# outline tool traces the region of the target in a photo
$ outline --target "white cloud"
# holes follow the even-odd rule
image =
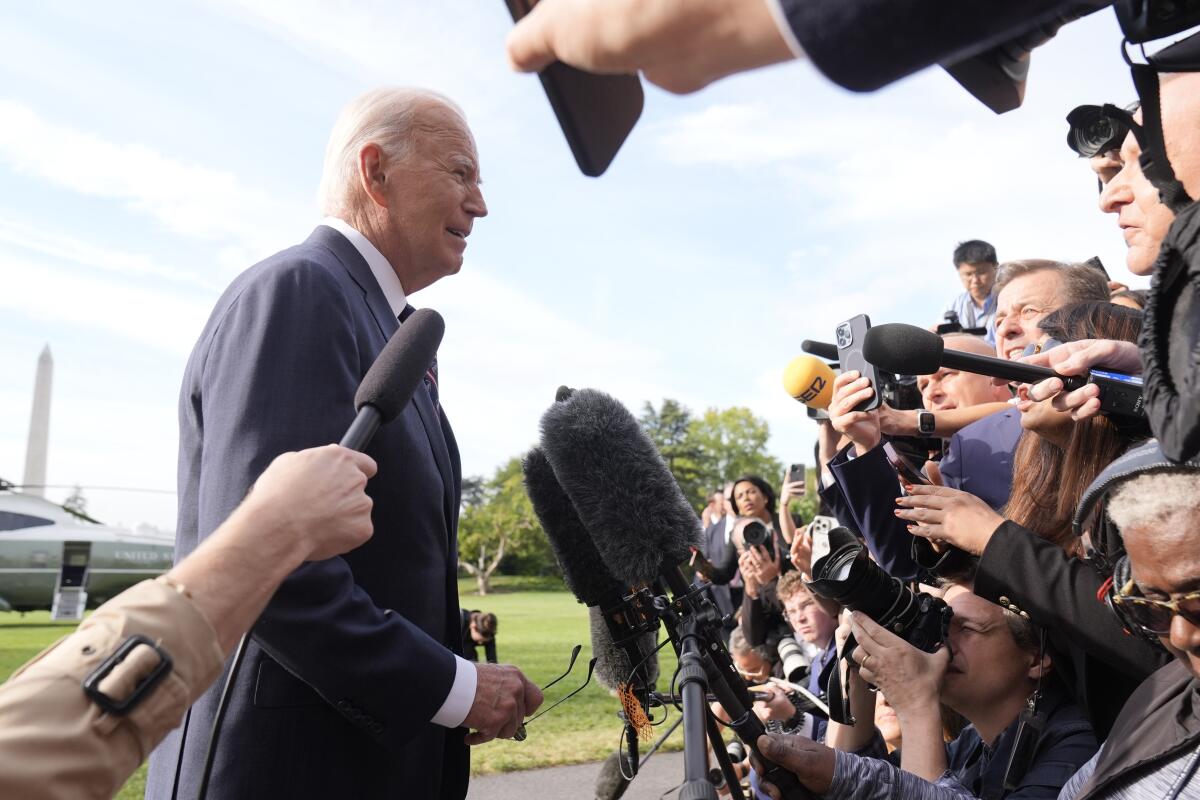
[[[0,282],[6,289],[0,293],[0,308],[37,320],[51,322],[64,333],[83,330],[95,335],[115,335],[127,345],[132,342],[150,350],[186,355],[200,332],[211,308],[212,298],[191,296],[139,284],[62,268],[40,260],[10,256],[0,261]]]
[[[245,183],[233,173],[175,159],[152,147],[136,142],[114,143],[72,126],[47,119],[25,103],[10,99],[0,99],[0,162],[5,162],[17,173],[27,175],[83,195],[113,199],[131,211],[153,218],[169,231],[195,240],[239,242],[260,254],[268,254],[280,239],[280,228],[272,225],[273,220],[285,218],[286,211],[265,219],[263,210],[280,207],[280,199]]]

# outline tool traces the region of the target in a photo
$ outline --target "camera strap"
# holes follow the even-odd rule
[[[1139,158],[1139,163],[1144,174],[1159,191],[1161,201],[1176,214],[1192,202],[1182,184],[1177,178],[1167,156],[1161,117],[1159,70],[1149,64],[1135,63],[1128,57],[1128,41],[1122,53],[1130,67],[1132,79],[1139,97],[1142,114],[1142,136],[1138,137],[1142,152]]]
[[[1045,657],[1046,630],[1042,627],[1039,631],[1039,644],[1037,660],[1039,671],[1036,688],[1026,701],[1026,705],[1020,716],[1003,781],[1004,793],[1017,789],[1031,765],[1047,720],[1046,714],[1039,709],[1042,696],[1042,672],[1040,668]]]

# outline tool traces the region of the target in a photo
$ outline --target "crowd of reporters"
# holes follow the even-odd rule
[[[1200,464],[1166,457],[1144,415],[1099,413],[1095,387],[1066,389],[1059,378],[1023,385],[944,366],[935,373],[915,377],[921,403],[897,408],[895,391],[872,410],[861,410],[884,388],[853,369],[839,373],[819,424],[816,480],[821,512],[809,525],[799,525],[788,507],[804,485],[785,478],[778,494],[759,476],[744,476],[714,498],[705,549],[715,565],[701,577],[721,584],[740,576],[744,595],[732,615],[731,652],[748,682],[764,692],[755,709],[775,733],[759,743],[765,756],[795,772],[809,790],[825,797],[985,798],[1200,797],[1200,542],[1193,533],[1200,516]],[[953,257],[965,290],[930,327],[943,336],[945,349],[1054,367],[1067,376],[1101,368],[1138,375],[1145,296],[1110,278],[1096,259],[1071,263],[1033,258],[1000,264],[987,242],[969,241]],[[1135,275],[1149,275],[1172,217],[1139,169],[1133,134],[1090,158],[1101,185],[1101,210],[1115,214],[1129,244],[1128,266]],[[1200,130],[1200,76],[1187,73],[1164,84],[1164,115],[1193,114],[1191,129]],[[884,581],[853,583],[818,562],[840,548],[863,549]],[[806,668],[785,678],[780,654],[795,640],[804,641]],[[932,644],[918,634],[916,618],[940,610],[947,624]],[[1175,169],[1183,185],[1200,185],[1200,165],[1190,152]],[[779,795],[750,771],[749,786],[755,796]],[[1195,351],[1194,335],[1172,328],[1171,341]],[[733,557],[721,555],[713,527],[724,528]],[[900,615],[890,593],[904,591],[911,610]],[[744,535],[757,522],[770,529],[766,538]]]

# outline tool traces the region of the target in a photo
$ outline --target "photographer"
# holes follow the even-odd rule
[[[980,558],[974,587],[982,597],[1025,614],[1047,630],[1058,667],[1100,735],[1105,736],[1122,704],[1138,683],[1163,663],[1164,655],[1142,641],[1130,639],[1095,597],[1108,575],[1103,565],[1081,560],[1083,545],[1072,529],[1072,515],[1087,486],[1112,461],[1137,441],[1137,435],[1120,431],[1105,417],[1075,423],[1066,413],[1054,411],[1048,402],[1036,403],[1026,398],[1022,389],[1021,424],[1026,430],[1019,445],[1013,496],[1001,518],[968,495],[946,488],[912,486],[910,496],[897,499],[897,517],[909,523],[913,535],[939,539]],[[1135,340],[1141,323],[1138,313],[1106,303],[1086,303],[1065,307],[1047,316],[1038,324],[1044,341],[1099,337]],[[1098,528],[1092,530],[1091,548],[1115,558],[1118,545],[1109,545]]]
[[[1040,652],[1038,632],[1027,621],[974,595],[961,585],[948,591],[945,598],[954,611],[947,646],[932,654],[919,650],[858,612],[851,615],[852,632],[858,644],[852,655],[860,676],[851,690],[866,691],[866,683],[878,686],[898,713],[904,742],[900,769],[883,759],[886,754],[877,736],[859,755],[835,751],[799,737],[770,736],[760,740],[764,756],[794,772],[809,789],[831,800],[887,796],[920,799],[1010,798],[1014,800],[1052,800],[1073,772],[1096,752],[1097,742],[1082,714],[1053,682],[1050,659]],[[1008,766],[1021,725],[1022,710],[1032,703],[1045,720],[1030,757]],[[962,714],[971,723],[951,744],[944,743],[939,701]]]
[[[996,298],[994,290],[998,261],[995,248],[987,242],[980,240],[970,240],[958,243],[953,254],[953,262],[964,290],[947,305],[945,312],[952,313],[962,328],[985,328],[987,344],[994,344],[994,317]]]
[[[836,662],[836,649],[833,638],[837,625],[804,584],[804,579],[798,571],[792,571],[778,580],[777,592],[794,635],[817,650],[810,662],[805,687],[813,696],[820,697],[825,693],[825,686],[833,673]],[[766,718],[782,722],[786,731],[798,729],[804,721],[804,715],[799,709],[805,705],[796,694],[777,686],[770,690],[772,696],[760,704]],[[827,724],[825,719],[816,717],[807,733],[816,740],[823,740]]]
[[[461,630],[464,658],[476,663],[479,659],[478,649],[481,645],[484,649],[486,661],[493,664],[497,663],[496,638],[496,633],[498,621],[496,615],[492,613],[486,613],[475,610],[460,609]]]

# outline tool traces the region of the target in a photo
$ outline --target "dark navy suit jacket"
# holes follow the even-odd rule
[[[233,690],[219,741],[208,798],[458,798],[465,797],[469,760],[462,729],[447,730],[429,722],[447,697],[456,670],[452,652],[461,652],[456,532],[461,480],[458,452],[450,427],[420,386],[411,402],[393,422],[379,430],[368,450],[380,468],[366,489],[373,500],[374,538],[348,555],[303,565],[283,583],[257,624]],[[219,300],[187,364],[180,400],[179,519],[175,558],[184,558],[229,515],[261,472],[278,453],[339,441],[354,416],[353,396],[362,377],[399,324],[364,259],[340,233],[322,225],[303,244],[266,259],[237,278]],[[146,796],[158,800],[170,797],[178,763],[180,798],[195,797],[221,680],[193,707],[183,725],[152,754]]]
[[[912,558],[912,536],[908,532],[906,522],[894,516],[895,500],[901,493],[898,477],[879,446],[854,459],[847,458],[850,445],[831,460],[829,466],[847,506],[877,563],[892,576],[907,580],[919,579],[921,570]],[[945,485],[975,494],[997,510],[1007,502],[1012,480],[1012,456],[1022,431],[1018,412],[1014,409],[1005,409],[968,425],[951,438],[943,464],[942,474]]]

